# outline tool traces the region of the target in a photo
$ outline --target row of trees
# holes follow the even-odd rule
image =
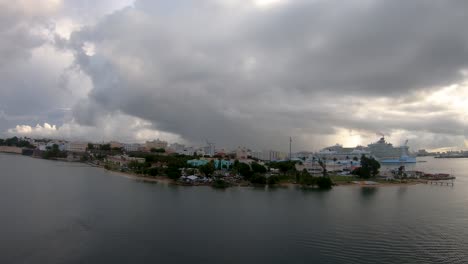
[[[35,148],[29,141],[21,139],[15,136],[15,137],[4,139],[0,139],[0,146],[11,146],[23,148]]]

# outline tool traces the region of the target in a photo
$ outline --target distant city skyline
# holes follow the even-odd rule
[[[111,0],[89,1],[65,0],[28,0],[8,1],[0,0],[0,80],[0,137],[19,136],[61,138],[70,140],[140,142],[158,138],[190,145],[201,145],[207,140],[223,147],[247,146],[257,149],[273,149],[289,152],[289,137],[293,137],[293,151],[315,150],[338,143],[347,146],[366,145],[377,140],[381,131],[396,146],[408,141],[412,150],[456,150],[468,148],[468,33],[465,29],[468,3],[449,1],[440,2],[396,0],[392,1],[278,0],[205,0],[195,1],[173,0]]]

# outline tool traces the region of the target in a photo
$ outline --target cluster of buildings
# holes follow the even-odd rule
[[[158,139],[141,143],[123,143],[115,141],[100,144],[60,140],[36,140],[26,138],[22,140],[27,140],[40,151],[46,151],[57,145],[60,151],[65,151],[71,153],[84,153],[91,149],[102,149],[103,144],[112,150],[118,149],[123,151],[123,154],[134,152],[157,152],[169,154],[176,153],[182,155],[210,158],[217,157],[216,162],[221,159],[227,164],[219,164],[220,168],[232,166],[228,161],[236,159],[242,161],[247,161],[252,160],[264,162],[272,162],[288,160],[297,160],[306,169],[310,171],[321,170],[322,165],[318,162],[319,160],[330,168],[336,167],[343,168],[343,167],[350,168],[359,165],[359,161],[362,155],[376,158],[380,163],[411,163],[416,162],[416,158],[409,153],[409,149],[406,143],[402,146],[394,147],[391,143],[387,143],[383,137],[378,141],[367,146],[358,146],[351,148],[342,146],[338,144],[324,148],[317,152],[306,152],[288,153],[271,150],[256,151],[248,148],[240,146],[233,150],[228,150],[221,148],[216,148],[215,144],[207,141],[205,146],[199,147],[187,146],[183,144],[176,143],[170,144],[166,141]],[[192,160],[193,166],[201,166],[207,160]],[[119,158],[119,163],[123,163],[132,159],[126,158]]]
[[[188,146],[178,143],[170,144],[166,141],[158,139],[151,141],[147,141],[144,143],[123,143],[114,141],[99,143],[92,143],[81,141],[72,141],[48,139],[40,139],[22,138],[22,140],[26,140],[35,147],[37,151],[45,151],[50,150],[57,146],[59,151],[74,153],[78,154],[85,153],[90,150],[97,150],[101,149],[103,145],[107,145],[109,149],[113,150],[117,149],[121,150],[125,153],[138,152],[163,152],[169,154],[175,153],[181,155],[205,157],[228,157],[232,159],[246,160],[251,158],[256,160],[265,161],[277,161],[286,160],[288,157],[288,153],[271,150],[255,151],[245,147],[239,147],[230,151],[223,148],[216,148],[215,143],[207,142],[205,146],[200,147]],[[5,152],[8,151],[12,152],[16,151],[20,152],[20,148],[11,150],[5,148]]]

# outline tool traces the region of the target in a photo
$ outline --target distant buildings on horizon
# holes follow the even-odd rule
[[[215,144],[207,141],[205,145],[200,147],[188,146],[178,143],[174,143],[170,144],[166,141],[159,139],[154,140],[143,143],[123,143],[116,141],[112,141],[104,143],[93,143],[82,141],[72,141],[48,139],[41,139],[21,138],[28,141],[39,150],[44,151],[51,149],[53,145],[57,145],[60,151],[65,151],[75,153],[85,153],[91,145],[96,149],[103,145],[110,145],[111,149],[119,148],[127,152],[150,152],[163,149],[166,154],[175,153],[190,156],[213,157],[218,156],[241,160],[250,159],[265,161],[277,161],[289,159],[289,153],[272,150],[256,150],[243,146],[239,146],[233,150],[228,150],[224,148],[216,148]],[[292,153],[291,159],[305,161],[314,158],[338,162],[343,162],[358,159],[363,155],[371,156],[372,154],[367,147],[359,146],[351,148],[344,147],[341,145],[338,144],[324,148],[317,152],[311,152],[305,151]],[[420,150],[414,154],[421,156],[425,156],[445,154],[451,154],[451,155],[467,153],[462,151],[457,152],[433,153],[424,150]]]

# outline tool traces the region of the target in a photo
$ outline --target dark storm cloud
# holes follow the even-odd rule
[[[466,30],[468,4],[463,1],[329,1],[291,1],[270,9],[242,8],[233,10],[217,1],[152,1],[140,0],[132,7],[128,7],[102,19],[98,24],[74,33],[68,46],[74,49],[77,65],[91,77],[94,85],[87,102],[75,109],[77,120],[86,125],[92,124],[100,110],[106,112],[121,111],[127,114],[152,121],[157,129],[178,134],[189,140],[211,139],[231,145],[239,144],[274,145],[293,131],[306,131],[309,135],[332,134],[339,128],[375,131],[400,129],[410,131],[462,135],[466,122],[462,111],[455,115],[442,106],[432,110],[439,114],[422,118],[407,107],[408,116],[393,116],[380,109],[381,119],[363,118],[353,115],[360,102],[346,101],[341,97],[382,98],[404,101],[407,96],[411,102],[421,100],[412,92],[433,89],[461,81],[468,62],[468,34]],[[81,47],[87,42],[96,46],[96,56],[86,56]]]
[[[461,79],[460,69],[466,69],[468,54],[468,36],[463,28],[468,19],[466,12],[468,3],[463,1],[345,1],[303,1],[299,3],[293,3],[271,15],[267,13],[254,18],[250,35],[254,48],[267,54],[272,64],[278,65],[278,73],[282,69],[285,73],[277,76],[282,85],[300,89],[306,92],[327,91],[354,93],[366,95],[401,95],[413,89],[431,88],[450,84]]]
[[[290,135],[298,138],[296,144],[308,148],[326,144],[322,139],[350,130],[373,136],[378,131],[389,133],[405,133],[420,145],[436,147],[458,143],[467,135],[467,114],[462,101],[455,104],[444,96],[459,100],[468,95],[468,88],[444,92],[439,100],[428,98],[442,87],[465,81],[468,59],[468,32],[464,29],[468,22],[466,1],[388,1],[284,0],[267,8],[260,8],[248,0],[171,0],[138,0],[132,5],[129,0],[81,1],[63,0],[60,11],[44,7],[61,1],[0,1],[0,76],[2,83],[0,90],[0,131],[18,124],[34,125],[38,123],[67,124],[67,135],[79,129],[83,135],[93,127],[97,128],[92,137],[96,137],[105,119],[115,127],[108,127],[105,135],[123,134],[129,139],[140,128],[151,134],[146,123],[132,128],[132,133],[123,133],[136,120],[149,120],[155,129],[179,135],[192,142],[215,141],[218,145],[284,148]],[[69,19],[84,25],[67,39],[52,32],[61,25],[60,19]]]

